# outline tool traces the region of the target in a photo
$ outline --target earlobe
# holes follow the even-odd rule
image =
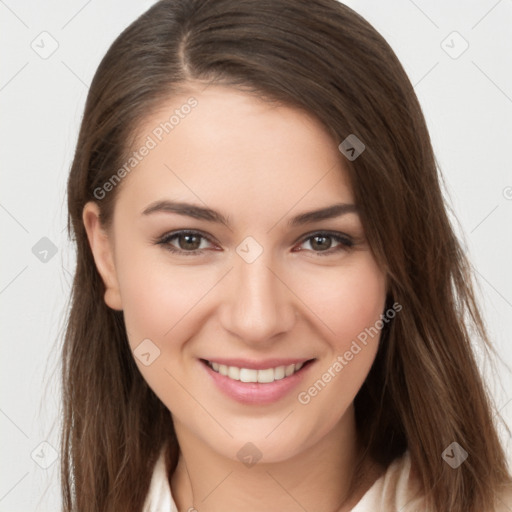
[[[114,259],[113,249],[113,245],[107,233],[101,225],[99,217],[99,207],[95,202],[89,201],[84,207],[82,214],[82,218],[96,266],[105,286],[105,292],[104,299],[106,304],[111,308],[115,310],[122,310],[122,304],[117,277]]]

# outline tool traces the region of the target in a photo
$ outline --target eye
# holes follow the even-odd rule
[[[176,232],[167,234],[155,241],[158,244],[163,245],[165,249],[171,252],[187,255],[195,255],[202,254],[206,247],[202,244],[202,240],[209,241],[207,237],[198,231],[186,230]],[[173,245],[172,241],[176,240],[176,245]]]
[[[313,252],[317,253],[318,256],[331,255],[338,252],[350,249],[354,246],[354,241],[349,236],[336,232],[317,232],[307,236],[301,243],[301,245],[308,244]],[[334,246],[337,242],[338,246]],[[299,249],[300,251],[304,249]]]
[[[208,247],[208,243],[212,243],[208,237],[199,231],[189,230],[182,230],[175,232],[169,233],[160,238],[155,240],[154,243],[161,245],[167,250],[173,253],[187,255],[198,255],[203,254]],[[315,253],[319,256],[329,255],[350,249],[355,245],[353,240],[348,236],[338,232],[327,232],[323,231],[310,234],[303,238],[300,245],[309,244],[310,249],[306,249]],[[301,251],[305,249],[297,249]]]

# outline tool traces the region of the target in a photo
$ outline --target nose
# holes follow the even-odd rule
[[[272,264],[271,258],[264,252],[254,262],[248,263],[241,258],[236,257],[233,269],[227,277],[226,288],[222,292],[223,300],[221,316],[221,323],[226,330],[248,344],[264,344],[273,343],[278,335],[288,332],[293,328],[297,317],[297,299],[287,283],[287,274]]]

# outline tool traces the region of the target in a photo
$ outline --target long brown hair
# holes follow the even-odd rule
[[[404,307],[383,334],[375,362],[355,401],[356,419],[364,454],[387,466],[408,449],[432,511],[475,512],[491,509],[501,485],[512,482],[494,420],[492,402],[480,375],[471,346],[470,334],[494,354],[474,297],[471,268],[449,221],[438,171],[426,124],[412,85],[390,46],[365,19],[336,0],[161,0],[123,31],[106,53],[91,83],[68,184],[68,235],[76,242],[77,264],[72,290],[70,311],[62,354],[63,414],[61,465],[63,507],[66,512],[140,511],[148,491],[152,468],[164,444],[169,442],[170,472],[174,471],[179,451],[169,412],[140,375],[130,350],[122,312],[109,309],[103,299],[105,288],[96,269],[82,220],[82,210],[88,200],[99,203],[102,224],[109,225],[120,185],[100,199],[94,194],[125,162],[138,127],[165,99],[185,90],[191,82],[228,84],[263,98],[298,108],[318,117],[338,144],[354,133],[367,147],[353,162],[340,154],[348,171],[368,241],[376,259],[388,278],[390,303],[398,302]],[[440,456],[455,440],[470,454],[467,460],[455,471]]]

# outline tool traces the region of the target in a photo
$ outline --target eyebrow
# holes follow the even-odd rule
[[[221,213],[211,209],[184,202],[180,202],[165,200],[159,200],[146,207],[141,215],[148,215],[159,212],[168,213],[174,213],[200,220],[217,223],[221,223],[231,227],[228,218]],[[302,213],[290,219],[287,223],[289,227],[295,227],[318,221],[339,217],[345,214],[352,213],[359,213],[355,204],[345,203],[339,203],[327,207]]]

